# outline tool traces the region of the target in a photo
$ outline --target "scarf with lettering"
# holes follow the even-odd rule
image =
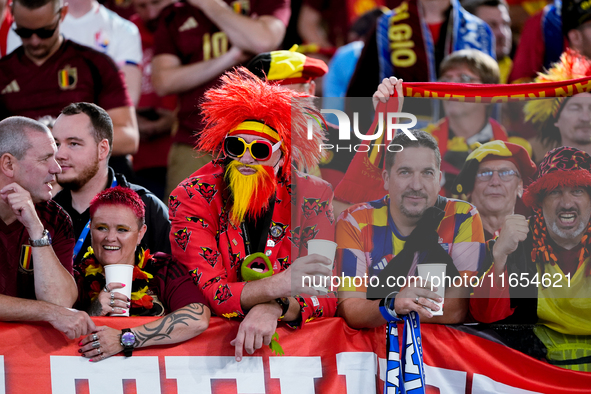
[[[380,80],[387,77],[394,76],[409,81],[437,81],[435,51],[438,43],[434,42],[429,28],[424,19],[418,0],[400,0],[393,10],[381,17],[377,23],[376,32],[380,73]],[[495,58],[494,36],[491,29],[483,21],[464,10],[460,5],[458,0],[451,0],[451,12],[445,28],[446,35],[440,37],[438,41],[445,40],[444,56],[462,49],[475,49],[483,52]]]
[[[393,319],[388,321],[387,334],[387,353],[388,351],[386,377],[384,387],[384,394],[425,394],[426,389],[420,329],[419,315],[414,311],[402,317],[403,322],[402,349],[398,340],[398,331],[397,320]]]

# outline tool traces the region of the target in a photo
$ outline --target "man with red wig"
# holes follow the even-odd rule
[[[569,147],[560,147],[548,152],[539,167],[538,177],[524,192],[524,202],[534,209],[535,214],[528,222],[521,214],[508,216],[492,249],[493,265],[483,277],[489,282],[475,288],[470,307],[473,316],[481,322],[490,323],[502,320],[507,323],[539,323],[533,331],[547,349],[546,359],[551,363],[574,370],[591,371],[591,194],[591,156],[580,150]]]
[[[171,239],[173,255],[189,270],[216,314],[228,318],[237,317],[244,318],[233,344],[236,348],[236,360],[241,361],[243,345],[250,355],[264,344],[269,345],[279,319],[296,327],[316,317],[335,315],[336,297],[306,298],[297,295],[304,291],[308,294],[316,294],[313,289],[300,287],[302,276],[331,275],[329,259],[315,254],[307,256],[307,244],[312,238],[330,240],[334,239],[331,189],[324,181],[296,170],[292,162],[301,170],[316,167],[321,156],[319,145],[325,137],[317,122],[311,122],[311,140],[307,136],[307,123],[314,111],[308,95],[265,83],[244,68],[223,76],[221,86],[206,92],[202,108],[206,123],[197,150],[211,152],[216,159],[187,178],[171,193],[169,207],[172,224]],[[260,271],[268,277],[247,283],[241,280],[240,270],[245,258],[256,253],[262,253],[270,263]]]

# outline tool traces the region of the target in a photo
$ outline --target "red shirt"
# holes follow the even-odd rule
[[[22,46],[0,60],[0,119],[15,115],[25,116],[35,119],[47,115],[58,116],[63,108],[73,102],[89,102],[97,104],[106,110],[119,107],[132,106],[122,74],[110,57],[95,50],[75,43],[65,39],[60,48],[39,67],[26,56]]]
[[[151,80],[152,69],[151,64],[154,51],[154,34],[150,32],[141,18],[136,14],[129,19],[138,27],[141,36],[143,56],[140,66],[140,70],[142,71],[141,94],[138,106],[138,110],[159,108],[174,111],[177,104],[177,99],[176,95],[170,95],[162,97],[158,96],[153,87]],[[161,167],[166,167],[168,152],[172,143],[172,137],[169,135],[163,135],[147,141],[141,140],[138,151],[134,156],[133,165],[136,171],[148,168]]]
[[[537,73],[544,71],[544,64],[546,49],[546,44],[544,40],[544,34],[542,26],[542,22],[544,10],[542,10],[533,15],[525,22],[518,47],[515,54],[512,70],[509,79],[509,83],[526,83],[531,82],[537,77]],[[568,48],[568,40],[564,39],[564,48]]]
[[[542,10],[532,16],[525,22],[519,44],[515,54],[513,67],[509,79],[510,82],[517,82],[523,79],[523,82],[531,82],[537,76],[537,72],[543,71],[543,67],[545,50],[543,33],[541,28],[543,12]]]
[[[170,54],[178,57],[183,65],[196,63],[212,59],[226,52],[232,46],[224,33],[220,33],[219,28],[199,9],[183,1],[180,1],[169,6],[161,12],[158,30],[155,35],[154,56],[162,54]],[[214,78],[208,82],[178,95],[180,104],[179,113],[179,129],[173,138],[174,142],[178,142],[194,146],[196,142],[195,132],[200,131],[203,127],[199,104],[203,97],[203,93],[218,82],[218,78]],[[279,19],[287,26],[290,15],[289,0],[250,0],[247,7],[242,6],[242,13],[246,15],[271,15]],[[223,0],[227,3],[245,4],[227,0]]]
[[[10,7],[5,7],[5,13],[3,19],[0,24],[0,57],[6,56],[7,44],[8,34],[10,29],[13,22],[13,18],[10,11]]]
[[[29,235],[22,223],[17,220],[7,225],[0,219],[0,294],[16,297],[31,299],[36,299],[34,281],[34,266],[31,253],[31,247],[26,247],[29,243]],[[49,230],[52,240],[52,247],[59,261],[69,273],[73,275],[73,250],[75,241],[71,219],[67,213],[54,201],[50,201],[36,204],[36,211],[45,229]]]

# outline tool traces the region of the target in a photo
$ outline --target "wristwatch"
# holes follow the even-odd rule
[[[123,347],[123,353],[125,357],[131,357],[134,348],[136,343],[136,338],[134,333],[128,328],[126,328],[122,330],[121,339],[121,344]]]
[[[290,301],[289,298],[285,297],[281,297],[283,298],[278,298],[275,300],[282,308],[282,313],[279,319],[280,320],[284,318],[288,310],[290,305]]]
[[[32,240],[30,237],[29,240],[30,246],[35,247],[39,247],[50,246],[52,242],[52,239],[50,234],[48,230],[44,228],[43,234],[41,238],[36,240]]]

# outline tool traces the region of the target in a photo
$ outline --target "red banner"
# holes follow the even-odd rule
[[[309,322],[303,330],[294,331],[280,326],[278,331],[285,356],[275,356],[265,347],[237,364],[234,360],[234,348],[229,344],[237,332],[238,322],[213,317],[210,326],[203,334],[182,344],[135,350],[132,358],[115,356],[94,364],[77,354],[77,341],[70,341],[62,334],[45,324],[0,323],[0,394],[26,393],[30,392],[63,394],[102,393],[115,394],[202,393],[347,394],[381,393],[382,383],[377,384],[385,369],[385,328],[358,331],[348,328],[340,318],[324,318]],[[513,393],[542,393],[565,394],[589,393],[591,389],[591,374],[564,370],[533,359],[506,347],[446,326],[424,324],[422,328],[428,393],[454,394]],[[121,328],[143,324],[152,318],[97,318],[95,322]]]

